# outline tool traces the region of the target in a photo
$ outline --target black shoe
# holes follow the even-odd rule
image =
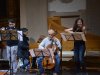
[[[37,69],[37,66],[35,64],[33,67],[32,65],[32,69]]]
[[[25,68],[21,67],[20,66],[20,70],[19,68],[20,72],[25,72]]]

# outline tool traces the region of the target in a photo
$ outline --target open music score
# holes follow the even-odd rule
[[[15,40],[23,41],[23,35],[22,31],[12,30],[0,30],[0,41]]]
[[[38,57],[42,56],[47,57],[51,56],[51,52],[47,49],[30,49],[29,51],[32,57]]]
[[[1,38],[1,40],[19,40],[17,39],[18,35],[17,37],[17,31],[15,30],[0,30]]]
[[[83,32],[79,32],[67,33],[63,32],[65,33],[60,33],[63,40],[66,41],[81,40],[86,41],[86,38],[84,33]]]

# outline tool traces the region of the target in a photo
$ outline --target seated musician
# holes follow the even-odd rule
[[[44,38],[42,42],[39,44],[39,49],[44,49],[44,50],[47,49],[48,46],[50,45],[52,46],[55,45],[57,47],[58,50],[57,50],[54,52],[54,56],[56,56],[54,57],[55,58],[55,65],[53,69],[55,69],[53,71],[55,71],[53,72],[53,75],[58,75],[59,72],[60,72],[60,56],[58,55],[58,50],[61,50],[61,44],[60,44],[60,41],[55,37],[55,31],[53,29],[50,29],[48,30],[48,37]],[[39,58],[37,58],[38,67],[40,72],[40,75],[45,75],[45,70],[44,70],[43,65],[42,65],[43,57],[39,57]],[[52,44],[52,45],[51,44]]]

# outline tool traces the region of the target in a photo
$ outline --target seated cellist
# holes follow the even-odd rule
[[[43,40],[39,45],[39,49],[47,49],[48,46],[51,46],[49,45],[54,46],[54,45],[57,46],[57,50],[55,50],[54,54],[55,58],[54,56],[55,61],[55,65],[53,69],[55,69],[53,71],[53,75],[58,75],[58,74],[60,71],[60,57],[58,53],[58,50],[61,50],[61,44],[59,40],[55,37],[56,34],[54,30],[53,29],[49,29],[48,32],[48,36],[45,38]],[[40,75],[45,75],[45,71],[43,65],[42,66],[43,57],[38,57],[40,58],[37,58],[38,67],[40,72]],[[52,44],[53,45],[51,45],[51,44]],[[53,47],[51,47],[51,48],[52,48]]]

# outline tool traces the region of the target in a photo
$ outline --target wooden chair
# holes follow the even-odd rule
[[[0,72],[0,75],[6,75],[6,72]]]
[[[32,61],[33,59],[31,55],[29,56],[30,66],[30,70],[29,71],[30,73],[34,71],[38,71],[36,67],[36,69],[32,69]],[[32,50],[36,48],[38,48],[38,43],[34,42],[36,43],[30,43],[29,45],[29,49]]]

